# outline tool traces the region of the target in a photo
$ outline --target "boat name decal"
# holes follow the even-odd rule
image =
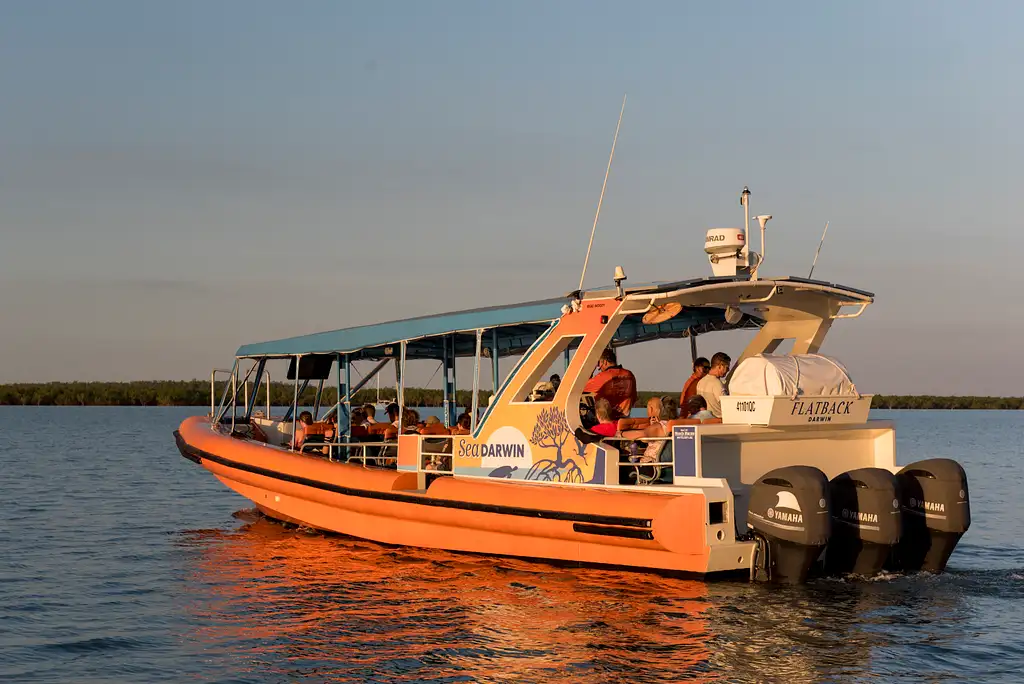
[[[527,459],[525,444],[480,444],[464,441],[460,443],[458,457],[463,458],[482,458]]]
[[[807,416],[807,422],[831,422],[831,417],[835,415],[849,415],[854,402],[853,400],[821,400],[817,401],[794,401],[790,415],[801,416]]]

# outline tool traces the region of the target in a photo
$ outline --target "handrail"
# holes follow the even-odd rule
[[[215,368],[211,371],[210,382],[211,401],[210,399],[211,406],[210,413],[211,419],[216,411],[216,407],[215,378],[217,373],[224,373],[230,375],[234,372],[228,369]]]
[[[854,312],[843,314],[837,313],[829,317],[834,320],[835,319],[854,318],[858,317],[863,313],[870,302],[863,302],[859,303],[844,303],[839,306],[858,306],[858,309]]]

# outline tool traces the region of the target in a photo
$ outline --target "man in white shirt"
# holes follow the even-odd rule
[[[697,394],[703,397],[708,409],[715,418],[722,418],[721,403],[721,397],[725,392],[725,386],[723,378],[728,374],[731,363],[731,358],[723,352],[717,352],[711,359],[711,370],[699,382],[697,386]]]

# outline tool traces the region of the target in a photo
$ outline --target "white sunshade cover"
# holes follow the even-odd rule
[[[815,354],[783,355],[759,354],[746,359],[737,366],[733,372],[727,388],[731,396],[857,396],[858,392],[846,369],[839,361],[826,356]]]

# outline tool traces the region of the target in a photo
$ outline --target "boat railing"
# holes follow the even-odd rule
[[[335,441],[315,442],[307,441],[302,444],[300,452],[312,455],[318,452],[322,455],[325,448],[327,452],[326,457],[331,461],[342,461],[350,463],[358,463],[365,467],[383,467],[397,462],[397,450],[398,446],[396,441],[361,442],[343,441]],[[358,451],[357,455],[352,455],[351,451]],[[368,453],[374,449],[376,453]]]
[[[673,439],[670,435],[666,437],[654,437],[632,438],[618,437],[606,438],[604,441],[616,447],[621,459],[615,463],[617,467],[634,467],[636,483],[640,485],[654,484],[663,479],[667,473],[671,476],[675,469],[675,459]],[[643,451],[638,448],[638,441],[647,444],[666,443],[660,450],[657,461],[643,462]]]
[[[210,380],[210,416],[213,417],[217,412],[216,389],[215,391],[216,378],[218,374],[224,374],[230,377],[232,384],[232,396],[234,396],[237,388],[237,377],[232,369],[225,369],[215,368],[211,371]]]

